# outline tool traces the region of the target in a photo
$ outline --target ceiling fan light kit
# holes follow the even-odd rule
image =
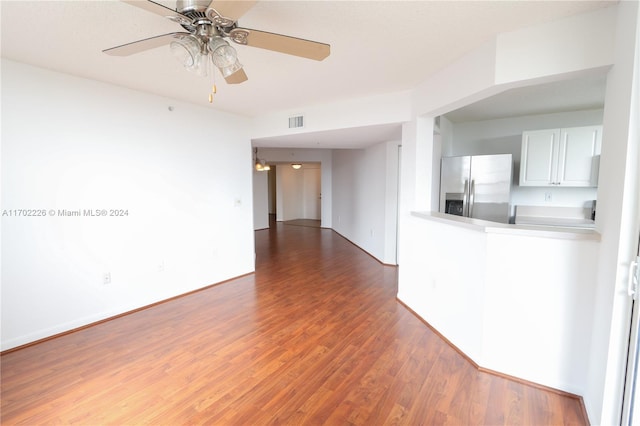
[[[236,51],[224,38],[227,38],[240,45],[250,46],[320,61],[330,55],[330,48],[328,44],[272,33],[238,27],[237,20],[254,5],[257,1],[193,0],[178,0],[176,10],[171,9],[153,1],[121,0],[126,3],[165,17],[183,27],[187,32],[177,32],[149,38],[104,50],[104,53],[115,56],[127,56],[169,44],[171,52],[185,68],[201,76],[213,75],[214,69],[209,70],[211,64],[218,69],[228,84],[238,84],[248,80]],[[215,83],[209,97],[210,103],[215,92]]]
[[[259,159],[258,154],[258,148],[254,148],[255,160],[255,170],[258,171],[268,171],[270,170],[270,166],[268,165],[264,159]]]

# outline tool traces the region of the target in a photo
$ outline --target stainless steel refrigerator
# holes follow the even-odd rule
[[[440,212],[462,216],[504,223],[509,223],[510,209],[510,194],[512,182],[512,154],[502,154],[498,155],[490,155],[442,157],[441,170]]]

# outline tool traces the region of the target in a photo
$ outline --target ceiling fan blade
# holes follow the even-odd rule
[[[190,22],[192,21],[188,18],[175,10],[171,9],[153,1],[149,0],[120,0],[126,3],[138,7],[147,11],[153,13],[163,16],[175,21],[179,22],[183,21]]]
[[[248,80],[248,78],[246,74],[242,68],[237,71],[229,76],[225,77],[225,81],[229,84],[238,84]]]
[[[330,45],[322,43],[298,38],[262,31],[244,28],[236,28],[230,31],[230,37],[234,42],[250,46],[279,52],[320,61],[329,56],[330,52]]]
[[[103,50],[104,53],[114,56],[127,56],[170,44],[177,37],[185,35],[189,35],[189,33],[183,32],[176,32],[140,40],[115,47]]]
[[[219,16],[236,21],[255,5],[258,1],[250,0],[238,0],[234,1],[226,0],[212,0],[207,9],[207,16],[212,18],[214,14],[211,17],[209,10],[213,9],[217,12]]]

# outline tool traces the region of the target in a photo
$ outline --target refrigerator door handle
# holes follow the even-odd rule
[[[469,192],[469,204],[468,217],[473,217],[473,211],[475,200],[475,180],[471,180],[471,182]]]
[[[464,181],[463,208],[462,216],[464,217],[468,217],[469,215],[469,182],[466,178]]]
[[[639,269],[640,256],[630,263],[629,270],[629,274],[627,287],[627,291],[628,295],[632,297],[635,301],[638,297],[638,286],[640,278],[640,267]]]

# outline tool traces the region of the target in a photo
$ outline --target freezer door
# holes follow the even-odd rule
[[[471,157],[471,163],[469,207],[469,217],[497,222],[508,223],[510,211],[510,193],[512,178],[512,154],[502,155],[483,155]]]
[[[468,195],[471,161],[471,156],[459,156],[457,157],[443,157],[441,164],[441,174],[440,187],[441,185],[439,211],[445,213],[453,214],[461,216],[467,216],[468,212]]]

